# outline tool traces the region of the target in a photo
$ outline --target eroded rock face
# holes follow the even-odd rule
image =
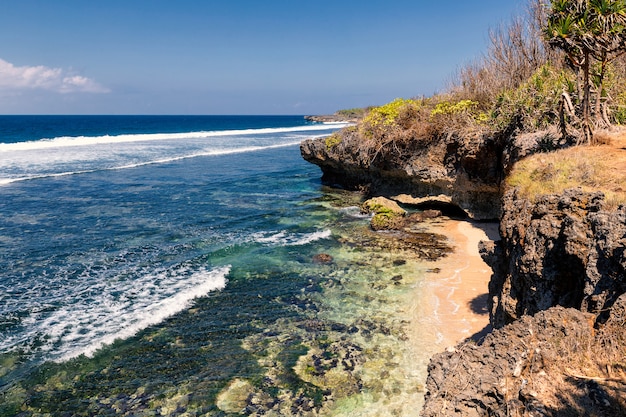
[[[434,356],[430,362],[425,405],[421,417],[440,416],[575,416],[579,415],[602,416],[623,416],[626,409],[626,397],[623,392],[626,376],[622,368],[603,373],[601,367],[619,367],[620,355],[623,360],[623,348],[607,346],[606,339],[622,343],[626,337],[623,314],[612,315],[606,325],[598,331],[593,328],[594,315],[577,310],[555,307],[532,316],[527,316],[488,335],[482,344],[466,343]],[[625,305],[626,296],[618,304]]]
[[[626,208],[607,211],[603,193],[587,193],[574,189],[559,195],[542,196],[536,203],[521,199],[514,190],[504,196],[504,215],[500,224],[501,242],[483,245],[481,251],[485,260],[494,271],[489,287],[491,322],[496,329],[527,314],[534,314],[554,306],[573,307],[593,314],[602,322],[606,317],[606,313],[618,297],[626,291]]]
[[[402,194],[420,198],[448,196],[451,203],[463,209],[474,219],[494,219],[500,217],[500,182],[502,177],[501,148],[497,140],[487,137],[474,140],[464,139],[453,136],[433,140],[427,143],[417,140],[400,144],[392,149],[379,152],[364,150],[362,146],[364,139],[357,136],[346,135],[339,144],[328,146],[323,138],[304,141],[301,145],[301,153],[304,159],[319,166],[322,170],[322,180],[327,184],[350,189],[358,189],[367,188],[372,195],[392,196]]]
[[[624,363],[626,340],[626,208],[608,209],[603,194],[582,192],[574,189],[558,195],[548,195],[533,203],[511,191],[504,196],[499,242],[483,242],[480,249],[484,259],[494,269],[489,289],[492,326],[496,328],[481,344],[463,343],[432,358],[429,368],[426,401],[422,416],[564,416],[583,415],[626,416],[626,367]]]

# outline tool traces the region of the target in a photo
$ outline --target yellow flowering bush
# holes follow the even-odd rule
[[[398,98],[384,105],[372,108],[369,112],[363,119],[361,124],[362,132],[366,138],[370,138],[384,136],[387,130],[391,129],[397,126],[398,121],[417,117],[421,105],[418,101],[411,99],[406,99]]]

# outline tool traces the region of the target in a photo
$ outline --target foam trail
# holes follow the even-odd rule
[[[285,231],[272,234],[268,236],[262,235],[256,235],[252,237],[256,242],[270,245],[283,246],[299,246],[308,244],[318,240],[330,238],[333,233],[329,230],[323,230],[323,231],[301,234],[303,233],[289,234]]]
[[[225,288],[231,266],[218,267],[212,270],[202,269],[193,271],[189,266],[182,265],[172,269],[164,270],[129,279],[120,279],[100,277],[97,281],[89,280],[75,285],[75,291],[69,303],[50,314],[44,313],[46,305],[34,303],[29,309],[31,313],[29,317],[24,318],[22,324],[30,328],[27,332],[11,337],[7,337],[0,341],[0,351],[9,351],[17,349],[33,349],[44,354],[47,359],[61,362],[84,354],[90,356],[105,345],[110,344],[116,340],[130,337],[150,326],[155,325],[189,307],[194,299],[208,294],[209,292]],[[41,346],[30,345],[35,340],[46,341]]]

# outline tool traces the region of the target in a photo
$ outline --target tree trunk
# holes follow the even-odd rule
[[[585,48],[584,55],[583,69],[584,85],[584,89],[582,101],[582,127],[584,140],[589,144],[592,144],[593,138],[593,134],[591,126],[591,114],[590,103],[591,99],[590,64],[590,51]]]
[[[567,120],[569,116],[570,122],[575,119],[576,121],[576,117],[573,104],[572,103],[571,98],[567,92],[562,92],[559,108],[560,127],[562,136],[562,139],[566,140],[568,138],[567,125]]]
[[[603,53],[601,63],[599,77],[595,101],[595,113],[596,127],[603,128],[609,128],[611,124],[608,117],[607,104],[607,100],[602,98],[604,90],[603,88],[608,64],[608,59],[606,53]]]

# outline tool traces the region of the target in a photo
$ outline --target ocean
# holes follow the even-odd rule
[[[423,264],[406,252],[388,249],[368,227],[368,218],[359,212],[360,195],[322,186],[320,169],[301,159],[298,146],[303,139],[328,135],[346,125],[309,123],[301,116],[0,116],[0,416],[122,415],[137,416],[325,415],[350,416],[417,415],[423,396],[426,365],[434,349],[429,333],[424,331],[422,347],[416,347],[414,315],[423,279]]]

